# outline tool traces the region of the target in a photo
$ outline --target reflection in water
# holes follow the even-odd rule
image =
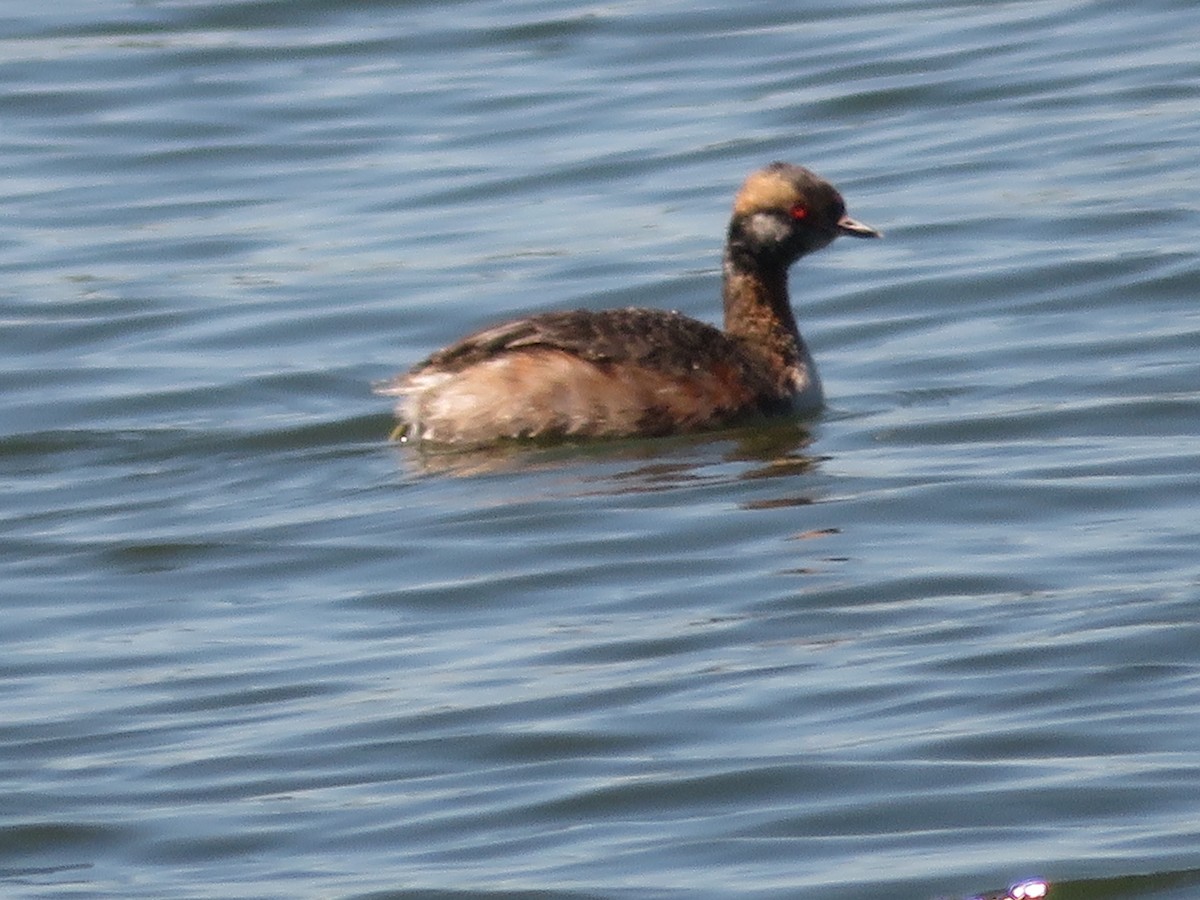
[[[586,480],[607,482],[611,485],[603,494],[668,490],[684,484],[793,476],[811,473],[823,459],[803,452],[813,443],[811,433],[802,421],[787,420],[755,423],[738,429],[668,437],[538,444],[530,441],[497,443],[484,448],[456,449],[433,447],[405,441],[394,444],[404,469],[426,476],[468,477],[509,472],[526,472],[585,466],[636,463]],[[725,444],[720,460],[725,463],[744,463],[748,466],[737,471],[703,474],[703,470],[715,464],[710,452]],[[773,505],[802,505],[812,501],[806,498],[782,498],[778,501],[758,501],[746,508],[769,508]]]
[[[1092,900],[1125,900],[1129,898],[1144,898],[1148,900],[1173,900],[1200,896],[1200,868],[1142,874],[1056,883],[1052,892],[1048,896],[1050,900],[1071,900],[1077,898]]]
[[[1011,887],[971,895],[967,900],[1068,900],[1161,900],[1195,897],[1200,889],[1200,869],[1189,869],[1136,875],[1127,875],[1104,878],[1049,882],[1039,878],[1029,878],[1016,882]]]

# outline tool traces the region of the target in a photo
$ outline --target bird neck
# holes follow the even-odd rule
[[[749,345],[771,356],[776,364],[791,365],[807,360],[807,350],[799,333],[789,298],[787,265],[761,262],[748,254],[738,252],[736,247],[731,246],[726,249],[723,267],[724,330],[731,336],[742,339]]]

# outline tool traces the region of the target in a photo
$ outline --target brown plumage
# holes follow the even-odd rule
[[[723,270],[724,331],[674,312],[650,309],[580,310],[536,315],[479,331],[434,354],[407,373],[377,387],[379,393],[398,397],[397,412],[404,437],[448,445],[480,446],[504,439],[654,435],[719,426],[748,416],[818,409],[824,399],[815,365],[799,333],[788,298],[787,269],[798,257],[826,246],[837,236],[878,237],[879,233],[847,216],[842,198],[832,186],[805,168],[776,162],[750,175],[736,196],[725,247]]]

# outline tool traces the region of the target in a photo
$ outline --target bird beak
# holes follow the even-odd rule
[[[864,238],[879,238],[883,235],[878,231],[852,218],[847,215],[843,215],[838,221],[836,226],[839,233],[843,235]]]

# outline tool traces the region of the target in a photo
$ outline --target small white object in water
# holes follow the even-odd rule
[[[1014,884],[1010,889],[1009,896],[1012,900],[1042,900],[1048,893],[1048,883],[1039,879],[1033,879]]]

